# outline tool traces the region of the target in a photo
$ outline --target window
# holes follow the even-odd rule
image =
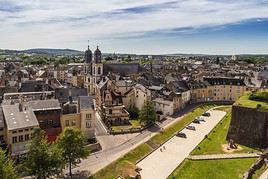
[[[19,142],[23,142],[23,135],[20,135],[19,138]]]
[[[75,126],[76,125],[76,121],[74,119],[72,122],[72,126]]]
[[[98,73],[100,76],[101,72],[101,67],[98,67]]]
[[[48,124],[50,127],[53,126],[53,120],[48,120]]]
[[[29,129],[25,129],[25,131],[29,131]]]
[[[19,133],[23,132],[23,130],[19,130]]]
[[[29,134],[26,134],[25,137],[25,141],[28,141],[29,139]]]
[[[69,120],[66,120],[65,122],[65,126],[69,126]]]
[[[109,109],[109,114],[112,114],[112,109]]]
[[[5,129],[1,128],[0,127],[0,131],[3,131]]]
[[[17,143],[17,136],[13,136],[15,137],[12,137],[12,143]]]
[[[91,121],[90,120],[86,120],[86,128],[91,128]]]
[[[13,134],[17,133],[17,131],[12,131]]]
[[[92,116],[92,114],[86,114],[86,118],[87,120],[91,120]]]
[[[0,142],[4,140],[4,136],[2,135],[0,135]]]

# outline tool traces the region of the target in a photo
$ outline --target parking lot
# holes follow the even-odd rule
[[[193,123],[189,125],[196,127],[195,130],[184,129],[180,132],[186,134],[186,138],[175,136],[173,137],[163,145],[137,164],[137,166],[141,168],[141,179],[164,179],[168,177],[177,166],[181,164],[181,163],[191,152],[204,138],[217,124],[221,119],[225,116],[226,112],[217,110],[211,110],[210,113],[211,115],[208,117],[204,117],[205,122],[200,121],[200,124]]]

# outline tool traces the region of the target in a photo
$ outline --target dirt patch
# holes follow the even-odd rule
[[[237,149],[232,149],[227,145],[229,144],[223,144],[222,146],[222,150],[226,153],[233,153],[237,151],[241,151],[243,148],[238,145],[237,144]]]
[[[124,161],[123,164],[124,164],[122,168],[120,167],[122,169],[119,169],[120,173],[123,177],[127,177],[125,178],[132,176],[130,177],[135,177],[140,174],[137,172],[137,167],[133,164],[127,161]]]

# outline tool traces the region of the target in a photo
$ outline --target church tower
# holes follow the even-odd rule
[[[85,52],[84,63],[84,88],[88,89],[88,93],[90,93],[90,84],[92,76],[92,52],[89,47],[89,46],[88,44],[88,48]]]
[[[97,46],[97,48],[94,52],[93,56],[92,69],[92,79],[91,94],[95,94],[96,88],[96,86],[101,79],[101,78],[103,74],[103,65],[101,61],[102,59],[102,54],[100,50],[99,51],[99,46]]]

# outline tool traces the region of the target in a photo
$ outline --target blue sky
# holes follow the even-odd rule
[[[106,52],[147,54],[182,53],[234,54],[249,53],[268,53],[268,0],[157,0],[72,0],[29,0],[25,1],[15,0],[0,0],[0,49],[9,49],[46,48],[71,48],[80,50],[84,50],[87,46],[87,40],[89,40],[93,50],[98,43],[102,51]]]

